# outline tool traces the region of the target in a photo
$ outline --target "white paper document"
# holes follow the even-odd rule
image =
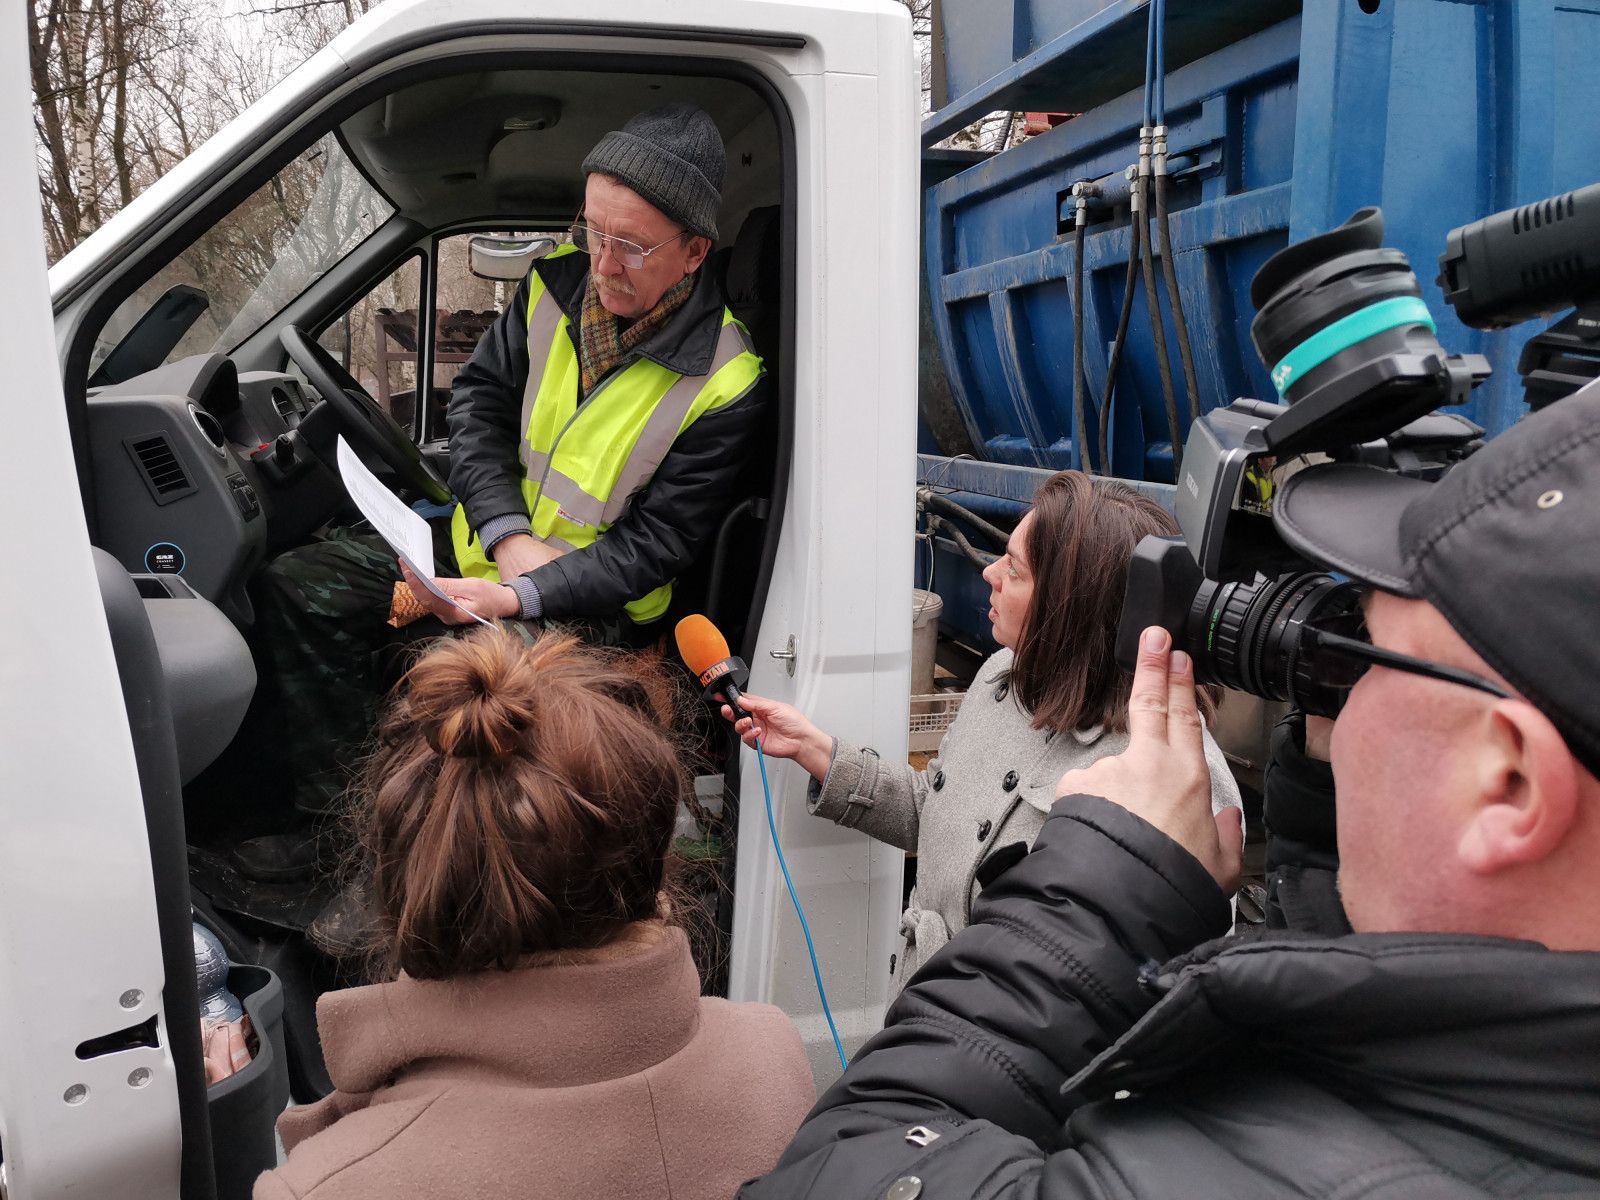
[[[432,533],[426,521],[407,506],[374,476],[340,435],[337,442],[336,457],[341,477],[350,496],[358,508],[396,552],[400,559],[431,593],[483,625],[493,624],[458,604],[434,583]]]

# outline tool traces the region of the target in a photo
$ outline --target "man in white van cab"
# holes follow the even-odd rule
[[[594,642],[629,645],[651,644],[664,632],[675,579],[698,558],[713,538],[756,437],[766,396],[762,363],[724,303],[720,281],[702,268],[716,238],[726,151],[710,116],[689,103],[672,103],[643,112],[603,138],[584,160],[585,202],[566,245],[540,260],[455,378],[448,412],[454,513],[435,525],[442,588],[483,617],[558,624]],[[288,551],[265,570],[260,622],[267,663],[283,692],[297,808],[316,814],[333,809],[373,724],[380,696],[372,653],[384,642],[398,562],[377,533],[335,530],[328,539]],[[252,839],[235,849],[236,866],[256,879],[288,879],[311,871],[319,848],[309,833]],[[419,599],[448,625],[471,619],[418,588]]]

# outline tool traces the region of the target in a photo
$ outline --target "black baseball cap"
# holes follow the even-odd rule
[[[1294,474],[1280,487],[1274,506],[1275,528],[1292,548],[1314,562],[1375,589],[1431,602],[1485,661],[1554,723],[1577,758],[1600,777],[1600,385],[1599,381],[1526,418],[1432,484],[1359,464],[1318,464]]]

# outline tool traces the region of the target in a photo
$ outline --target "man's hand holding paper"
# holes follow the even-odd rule
[[[520,602],[512,588],[480,578],[444,578],[422,579],[412,569],[405,559],[401,559],[401,570],[407,583],[421,604],[447,625],[460,625],[475,621],[488,624],[487,618],[516,618],[520,612]]]
[[[353,502],[397,553],[406,581],[421,604],[448,624],[491,623],[481,612],[494,616],[515,616],[521,610],[513,590],[481,580],[433,579],[432,535],[425,520],[401,501],[366,468],[341,434],[337,443],[336,455],[341,477]],[[459,588],[472,584],[483,588],[467,588],[459,594],[482,605],[488,600],[485,589],[504,593],[504,599],[489,607],[464,607],[444,584]]]

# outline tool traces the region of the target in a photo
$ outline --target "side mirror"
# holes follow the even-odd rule
[[[476,235],[469,241],[469,269],[472,275],[482,279],[517,282],[527,275],[534,261],[547,255],[557,247],[555,239],[547,236],[510,238],[487,235]]]

